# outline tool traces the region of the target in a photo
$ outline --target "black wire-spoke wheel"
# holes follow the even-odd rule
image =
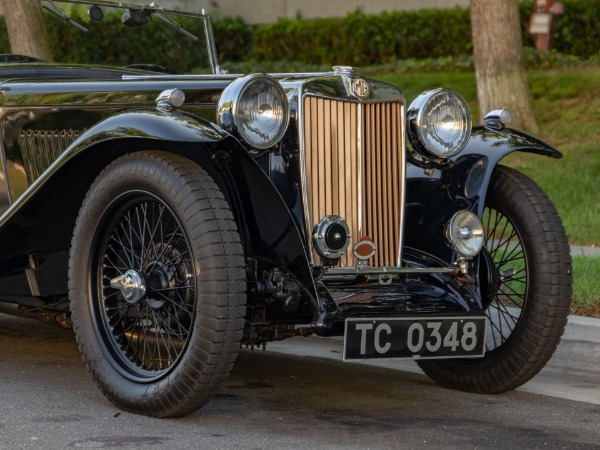
[[[486,341],[486,353],[482,358],[420,361],[419,364],[426,374],[443,386],[477,393],[498,393],[513,389],[527,382],[542,369],[554,353],[566,326],[572,291],[572,282],[570,248],[558,213],[544,192],[528,177],[510,168],[498,166],[492,175],[482,219],[486,238],[485,247],[480,257],[479,279],[487,318]]]
[[[141,152],[125,156],[115,161],[100,174],[90,189],[80,211],[74,233],[69,267],[71,307],[74,327],[80,350],[90,371],[104,393],[116,405],[126,410],[157,417],[175,417],[191,412],[204,404],[223,383],[234,364],[241,340],[245,311],[245,275],[243,253],[237,228],[228,204],[218,187],[206,172],[185,158],[161,152]]]
[[[196,286],[190,245],[181,225],[175,215],[163,201],[147,192],[133,192],[117,198],[113,203],[115,211],[108,214],[110,219],[105,230],[98,234],[97,253],[94,257],[98,260],[96,279],[100,296],[94,304],[99,321],[99,332],[112,342],[112,356],[117,364],[116,368],[129,378],[143,380],[161,376],[175,365],[184,352],[192,330],[195,313]]]
[[[482,275],[486,276],[490,270],[494,272],[495,283],[493,287],[486,285],[488,293],[488,305],[486,311],[488,322],[486,333],[486,351],[489,355],[498,350],[508,341],[519,323],[527,300],[528,269],[526,253],[519,232],[508,216],[500,209],[488,203],[484,211],[483,222],[486,239],[482,265],[483,271]]]

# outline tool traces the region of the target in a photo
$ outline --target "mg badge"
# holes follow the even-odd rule
[[[357,97],[361,99],[365,99],[369,94],[369,86],[367,82],[363,79],[361,78],[357,78],[353,81],[352,86],[352,93]]]

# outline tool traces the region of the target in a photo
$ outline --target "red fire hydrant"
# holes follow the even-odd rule
[[[552,37],[555,17],[564,13],[564,4],[562,3],[554,2],[554,0],[534,0],[534,11],[531,17],[529,28],[529,32],[536,36],[536,47],[538,50],[549,51],[552,47]]]

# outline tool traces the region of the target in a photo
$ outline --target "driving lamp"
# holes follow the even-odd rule
[[[476,256],[481,250],[484,244],[484,233],[482,223],[478,216],[471,212],[466,210],[461,210],[454,214],[447,226],[446,233],[448,240],[457,252],[464,257],[469,258]]]

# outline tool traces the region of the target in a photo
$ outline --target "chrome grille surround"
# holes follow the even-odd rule
[[[352,246],[364,236],[370,236],[378,247],[377,254],[368,263],[375,267],[401,267],[401,258],[406,162],[404,132],[405,127],[404,102],[398,98],[387,101],[383,99],[360,101],[355,98],[332,98],[307,92],[298,103],[299,115],[299,132],[305,216],[307,231],[311,232],[315,224],[325,215],[336,214],[346,218],[352,234],[352,240],[347,254],[340,259],[339,267],[351,267],[357,264],[351,252]],[[318,265],[319,259],[309,239],[313,261]]]

